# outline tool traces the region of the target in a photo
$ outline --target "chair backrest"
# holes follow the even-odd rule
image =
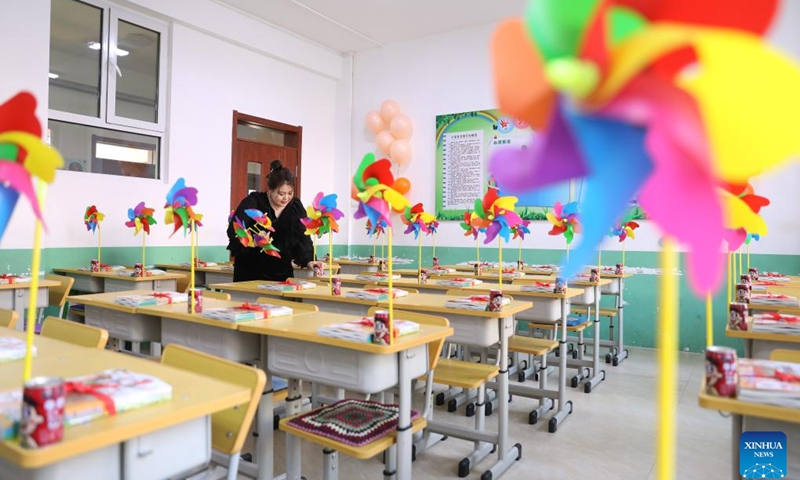
[[[796,350],[786,349],[776,349],[771,351],[770,356],[770,360],[796,363],[800,363],[800,351]]]
[[[14,329],[18,320],[18,312],[14,310],[0,309],[0,326],[5,327],[10,329]]]
[[[176,279],[176,290],[181,293],[187,293],[190,283],[189,276],[187,272],[179,270],[166,270],[166,273],[180,275],[180,277]]]
[[[247,405],[234,407],[212,414],[212,447],[226,455],[241,451],[247,436],[266,382],[266,375],[262,370],[243,364],[233,362],[185,347],[175,344],[170,344],[164,349],[161,359],[161,363],[251,389],[251,396]]]
[[[318,312],[319,310],[318,306],[310,303],[304,303],[292,301],[270,296],[271,297],[260,297],[257,299],[257,303],[261,303],[285,306],[292,308],[294,310],[298,310],[312,312]]]
[[[395,309],[394,314],[395,318],[400,318],[404,320],[409,320],[421,324],[441,326],[449,326],[449,322],[445,317],[430,315],[402,310]],[[433,371],[438,363],[445,341],[444,337],[428,344],[429,362],[429,369]],[[384,309],[384,307],[373,307],[368,310],[368,315],[373,315],[376,310]]]
[[[58,282],[59,285],[48,288],[49,298],[48,302],[49,306],[63,307],[74,283],[74,278],[63,275],[47,274],[44,279]]]
[[[231,298],[229,293],[219,291],[209,290],[203,290],[203,296],[207,298],[223,300],[230,300]]]
[[[57,318],[48,315],[43,322],[41,333],[42,336],[56,339],[91,348],[104,348],[108,340],[108,331],[104,329]]]

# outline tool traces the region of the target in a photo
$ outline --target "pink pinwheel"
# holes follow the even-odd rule
[[[498,235],[507,242],[510,240],[511,229],[522,223],[522,219],[514,211],[515,205],[517,201],[517,197],[500,197],[498,188],[493,186],[489,186],[483,198],[475,200],[475,208],[470,217],[470,225],[483,231],[485,230],[485,244],[492,242]]]
[[[549,231],[549,235],[564,235],[568,246],[572,241],[575,233],[580,233],[582,228],[579,218],[578,206],[578,202],[571,202],[562,206],[561,202],[556,202],[553,211],[546,214],[548,220],[553,224],[553,228]]]
[[[133,208],[128,209],[128,215],[129,221],[125,222],[126,227],[135,228],[134,235],[138,234],[142,229],[146,234],[150,234],[150,226],[156,224],[153,214],[155,213],[155,209],[146,207],[144,202],[141,202]]]
[[[170,224],[174,223],[175,226],[171,236],[182,226],[185,234],[192,229],[192,225],[198,227],[203,226],[201,222],[203,215],[194,212],[192,207],[196,206],[198,200],[197,195],[198,192],[196,188],[186,186],[184,178],[179,178],[167,194],[165,208],[165,223]]]
[[[307,206],[307,217],[300,220],[306,228],[306,235],[316,235],[319,239],[323,235],[332,232],[338,232],[339,227],[337,221],[345,215],[337,207],[337,194],[324,195],[323,192],[319,192],[315,197],[311,205]]]
[[[530,233],[529,224],[530,226],[530,220],[523,220],[520,224],[516,226],[511,228],[513,234],[512,239],[518,239],[524,240],[525,235]]]

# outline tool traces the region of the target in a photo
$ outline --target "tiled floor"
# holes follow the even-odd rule
[[[516,397],[511,404],[510,428],[512,443],[520,442],[523,446],[523,458],[501,478],[508,480],[572,480],[576,479],[641,480],[655,479],[656,397],[657,368],[655,350],[631,348],[630,358],[617,367],[606,366],[608,371],[607,379],[590,394],[583,393],[583,389],[570,389],[568,396],[574,403],[574,413],[552,434],[548,433],[546,419],[533,426],[527,424],[527,416],[535,401]],[[731,420],[697,405],[697,393],[704,369],[703,355],[680,353],[678,396],[678,432],[676,478],[683,480],[730,478]],[[457,478],[456,465],[471,449],[471,444],[457,439],[449,439],[420,455],[414,464],[413,479],[418,480]],[[382,478],[382,464],[376,459],[360,461],[340,456],[340,480],[372,479]],[[303,450],[304,476],[309,480],[320,478],[322,459],[318,447],[306,443]],[[471,425],[472,419],[465,418],[463,410],[451,415],[438,406],[435,416],[440,419],[445,416],[460,424]],[[284,435],[280,431],[276,435],[276,472],[283,469]],[[468,478],[477,480],[493,459],[489,456]],[[488,428],[495,429],[493,416],[487,419]]]

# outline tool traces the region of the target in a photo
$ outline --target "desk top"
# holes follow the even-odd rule
[[[121,296],[134,295],[146,295],[155,293],[155,291],[140,290],[142,291],[132,290],[127,291],[103,293],[80,295],[69,295],[66,300],[72,304],[82,304],[91,306],[100,307],[132,314],[136,313],[136,307],[126,305],[122,305],[115,303],[115,299]]]
[[[568,285],[587,286],[602,286],[611,284],[613,282],[610,279],[601,277],[598,282],[592,282],[587,279],[582,279],[578,280],[574,279],[566,281]],[[514,283],[522,284],[534,282],[539,281],[543,281],[554,282],[557,278],[554,276],[547,277],[539,277],[535,279],[523,277],[519,279],[515,279]]]
[[[166,270],[170,270],[191,271],[191,265],[185,264],[155,264],[154,266],[159,269]],[[201,269],[208,269],[212,271],[225,271],[228,269],[232,268],[232,264],[228,263],[218,263],[220,264],[209,266],[199,266],[195,267],[195,271],[201,271]]]
[[[323,286],[320,288],[306,290],[287,292],[284,294],[284,298],[293,298],[312,301],[315,300],[322,300],[335,302],[356,304],[372,306],[378,305],[377,301],[346,297],[345,294],[350,291],[360,291],[364,288],[356,287],[342,287],[341,290],[342,295],[338,296],[332,296],[330,289]]]
[[[30,289],[31,283],[29,282],[20,282],[16,283],[0,284],[0,290],[9,290],[26,289]],[[38,284],[38,288],[47,287],[53,287],[59,285],[59,282],[53,281],[54,280],[39,279]]]
[[[583,289],[567,288],[565,293],[543,292],[525,291],[521,290],[523,283],[513,284],[503,283],[502,288],[496,283],[484,283],[478,285],[460,288],[466,292],[476,292],[487,293],[491,290],[501,289],[504,294],[507,293],[515,297],[523,296],[526,297],[551,298],[571,298],[583,295]]]
[[[117,279],[125,281],[138,282],[165,280],[175,280],[183,278],[184,274],[172,273],[165,273],[157,275],[152,275],[141,277],[135,277],[122,275],[118,275],[117,272],[97,272],[92,274],[94,276],[107,279]]]
[[[751,330],[744,331],[738,330],[732,330],[728,324],[725,330],[726,337],[739,338],[755,340],[760,340],[793,343],[800,343],[800,335],[793,335],[784,333],[766,332],[755,332]],[[748,325],[752,330],[752,324],[753,320],[750,316],[748,319]]]
[[[605,272],[605,273],[601,271],[599,274],[601,278],[611,278],[616,279],[623,278],[628,278],[634,276],[634,274],[630,273],[617,274]]]
[[[504,306],[501,311],[492,311],[461,309],[446,307],[445,305],[448,300],[462,298],[470,293],[464,291],[465,295],[456,295],[450,296],[438,294],[429,294],[421,293],[402,298],[394,299],[393,306],[396,309],[408,309],[416,311],[420,311],[445,314],[454,314],[492,318],[502,318],[519,313],[532,307],[533,303],[529,301],[524,301],[514,300],[509,304]],[[388,301],[379,302],[379,306],[388,306]]]
[[[267,296],[284,296],[285,293],[292,293],[295,291],[286,291],[270,290],[259,288],[259,285],[266,284],[271,284],[282,283],[276,281],[256,280],[251,281],[219,283],[208,285],[208,288],[217,290],[228,291],[235,291],[260,294]],[[327,290],[330,288],[327,283],[322,283],[316,278],[294,278],[290,280],[309,282],[319,284],[315,289],[308,289],[308,291],[313,291],[319,289],[323,289]]]
[[[722,398],[706,394],[706,390],[705,377],[701,381],[699,396],[699,405],[704,408],[729,412],[736,414],[794,423],[800,423],[800,409],[794,408],[789,408],[757,403],[746,402],[732,398]]]
[[[228,330],[235,330],[240,329],[240,326],[249,322],[231,322],[211,318],[203,317],[201,313],[189,314],[187,303],[177,303],[157,306],[139,307],[137,313],[190,322]],[[231,301],[208,298],[204,298],[203,303],[203,309],[206,310],[216,308],[233,308],[241,306],[244,302],[240,301]],[[292,316],[304,315],[310,312],[304,311],[296,310]]]
[[[324,336],[320,336],[317,332],[319,327],[337,323],[342,323],[357,320],[358,316],[323,312],[309,314],[297,319],[290,317],[276,317],[267,321],[250,322],[240,325],[240,330],[246,332],[342,347],[353,350],[377,354],[391,354],[424,344],[452,335],[454,331],[452,327],[420,324],[420,331],[414,334],[397,337],[392,346],[377,345],[370,343],[353,341]],[[403,319],[402,312],[395,312],[395,319]]]
[[[55,340],[37,337],[36,344],[40,354],[33,360],[32,369],[33,376],[71,377],[95,373],[106,369],[121,368],[157,377],[173,386],[173,398],[169,401],[93,421],[86,424],[65,428],[64,438],[62,442],[39,449],[26,449],[11,441],[0,441],[0,457],[22,468],[37,468],[130,439],[247,402],[250,397],[248,389],[147,360],[105,350],[80,347]],[[21,389],[23,362],[16,361],[0,364],[0,390]],[[23,332],[11,332],[21,338]],[[3,336],[9,333],[3,329]]]

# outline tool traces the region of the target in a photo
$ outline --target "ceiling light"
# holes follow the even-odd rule
[[[50,79],[55,79],[59,78],[59,75],[55,73],[50,72],[48,76],[49,76]]]
[[[124,49],[117,48],[116,51],[117,56],[119,57],[123,57],[129,55],[129,52],[126,50],[122,50]]]
[[[89,41],[87,45],[89,49],[94,50],[101,50],[102,46],[102,44],[98,42],[93,41]],[[130,52],[126,50],[117,47],[116,49],[116,53],[118,57],[123,57],[128,56]]]
[[[91,41],[87,43],[88,48],[89,48],[93,50],[100,50],[102,46],[99,42]]]

